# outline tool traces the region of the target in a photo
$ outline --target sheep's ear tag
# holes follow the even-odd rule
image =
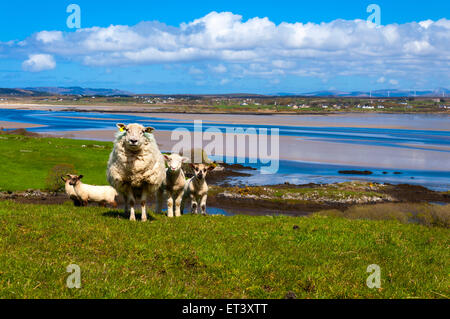
[[[119,129],[120,132],[123,132],[124,130],[123,126],[122,128],[121,126]]]

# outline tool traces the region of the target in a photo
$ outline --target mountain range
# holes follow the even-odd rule
[[[273,94],[264,95],[254,94],[209,94],[205,95],[199,94],[195,94],[195,96],[244,96],[248,97],[252,96],[257,97],[292,96],[313,97],[415,97],[449,97],[450,91],[444,87],[431,90],[409,90],[387,89],[368,91],[352,91],[348,92],[344,91],[330,90],[317,91],[304,93],[292,93],[280,92]],[[28,87],[24,88],[0,88],[0,95],[5,96],[37,96],[60,95],[100,96],[133,96],[137,94],[121,90],[102,88],[63,87]],[[180,96],[180,94],[170,94],[162,96]],[[148,95],[161,96],[161,94],[139,94],[142,95]]]

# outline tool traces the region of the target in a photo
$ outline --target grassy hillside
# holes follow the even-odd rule
[[[320,216],[294,218],[290,217],[210,216],[206,217],[186,215],[176,219],[153,215],[153,220],[146,223],[128,221],[117,213],[106,208],[77,208],[70,205],[26,205],[3,200],[0,204],[0,298],[95,298],[283,298],[290,290],[299,298],[441,298],[450,296],[449,287],[449,229],[401,223],[394,221],[349,220],[344,218]],[[67,289],[66,284],[66,267],[73,263],[81,267],[81,289]],[[381,266],[382,289],[368,289],[366,267],[372,263]]]
[[[56,165],[64,164],[73,166],[77,172],[85,175],[84,182],[95,184],[107,184],[106,179],[106,166],[109,154],[112,148],[112,143],[108,142],[88,141],[66,139],[50,138],[38,138],[15,135],[6,135],[0,135],[0,154],[2,154],[2,159],[0,162],[0,191],[8,191],[25,190],[30,188],[37,189],[45,189],[46,185],[45,181],[50,170]]]

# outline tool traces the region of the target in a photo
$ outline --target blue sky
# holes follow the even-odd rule
[[[56,0],[52,1],[23,1],[0,4],[0,87],[58,86],[110,87],[140,93],[219,93],[242,92],[266,93],[285,92],[304,92],[330,89],[347,91],[386,88],[403,88],[430,89],[450,86],[450,50],[449,23],[450,2],[433,0],[423,1],[234,1],[89,1],[79,0],[67,1]],[[81,29],[76,32],[66,26],[66,6],[76,2],[81,8]],[[381,7],[381,27],[369,28],[362,22],[370,15],[365,9],[372,2]]]

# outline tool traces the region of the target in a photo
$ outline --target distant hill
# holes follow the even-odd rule
[[[348,92],[344,91],[330,90],[317,91],[304,93],[298,93],[280,92],[273,94],[234,93],[226,94],[154,94],[148,93],[140,94],[136,94],[129,92],[115,89],[99,88],[65,87],[28,87],[24,88],[0,88],[0,96],[18,96],[25,97],[29,96],[62,95],[100,96],[141,96],[191,98],[199,98],[203,97],[252,98],[281,97],[297,96],[308,97],[371,97],[377,98],[392,97],[442,97],[444,94],[447,98],[450,94],[450,90],[443,88],[439,88],[432,90],[409,90],[387,89],[368,91],[352,91]]]
[[[95,96],[93,95],[102,96],[130,96],[134,94],[129,92],[113,89],[108,89],[102,88],[96,89],[92,88],[72,87],[30,87],[24,89],[24,90],[55,95],[80,95]]]
[[[0,95],[3,96],[7,95],[12,96],[22,96],[20,97],[27,96],[40,96],[45,95],[45,93],[32,91],[30,90],[23,89],[7,88],[0,88]]]
[[[319,91],[304,93],[277,93],[273,95],[280,96],[298,96],[321,97],[386,97],[411,97],[415,96],[420,97],[439,97],[444,94],[447,98],[450,94],[450,90],[443,88],[439,88],[432,90],[408,90],[390,89],[386,89],[370,91],[353,91],[349,92],[329,90]]]

